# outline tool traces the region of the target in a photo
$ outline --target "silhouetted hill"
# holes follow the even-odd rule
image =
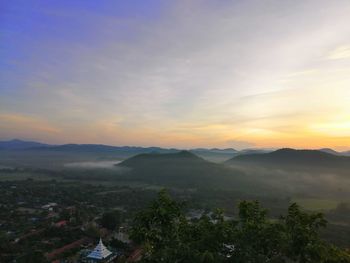
[[[293,169],[303,168],[336,169],[336,170],[343,169],[350,169],[350,157],[336,155],[321,151],[317,150],[303,150],[285,149],[281,149],[270,153],[260,154],[255,154],[241,155],[233,158],[224,163],[228,164],[232,164],[257,165],[263,166],[284,168]]]
[[[17,139],[12,139],[14,140],[4,141],[0,141],[0,150],[22,150],[37,147],[41,147],[45,148],[49,145],[41,143],[32,141],[25,141]]]
[[[175,153],[181,151],[180,149],[155,147],[118,146],[105,145],[101,144],[73,144],[53,145],[36,142],[31,142],[20,140],[0,141],[0,161],[2,165],[15,166],[45,167],[58,168],[63,166],[67,163],[74,162],[108,160],[123,160],[139,154],[148,153]],[[221,163],[240,153],[244,154],[247,150],[237,151],[232,148],[222,149],[214,148],[210,149],[202,148],[197,148],[189,151],[207,160],[214,162]]]
[[[220,188],[222,189],[245,188],[244,177],[241,172],[234,169],[228,168],[220,164],[212,163],[205,160],[188,151],[182,151],[177,153],[161,154],[141,154],[130,158],[118,164],[118,166],[131,168],[125,178],[129,180],[135,180],[153,184],[160,185],[179,187],[208,188]]]
[[[143,167],[148,166],[168,164],[177,164],[184,165],[189,163],[191,164],[196,163],[200,164],[204,164],[208,163],[208,162],[192,153],[188,151],[182,151],[175,153],[161,154],[157,153],[141,154],[130,158],[120,163],[119,165],[128,167],[133,168]]]
[[[162,152],[176,152],[179,150],[173,149],[168,149],[156,147],[140,147],[124,146],[118,147],[120,146],[113,146],[98,144],[63,144],[65,145],[52,146],[48,148],[37,147],[35,150],[45,150],[67,152],[118,152],[139,153]]]
[[[34,150],[50,150],[48,151],[79,153],[77,152],[92,153],[117,153],[128,158],[135,155],[145,153],[175,153],[181,151],[180,149],[176,149],[172,148],[171,149],[156,147],[144,147],[122,146],[114,146],[95,144],[66,144],[64,145],[53,146],[49,148],[37,148]],[[233,149],[206,149],[195,149],[190,151],[200,156],[209,160],[221,162],[228,159],[232,157],[237,151]]]
[[[323,148],[318,150],[324,152],[329,153],[335,155],[340,155],[342,154],[330,148]]]

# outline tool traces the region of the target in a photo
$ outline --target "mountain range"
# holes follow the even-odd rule
[[[89,152],[112,153],[116,153],[118,152],[133,155],[143,153],[150,153],[154,152],[159,153],[172,153],[181,151],[182,149],[154,147],[119,146],[114,146],[99,144],[69,144],[55,145],[32,141],[28,141],[17,139],[12,139],[14,140],[0,141],[0,150],[16,150],[14,151],[22,150],[45,151],[68,152]],[[222,149],[214,148],[195,148],[188,151],[203,157],[216,157],[219,161],[222,159],[228,159],[237,156],[243,155],[258,154],[269,153],[275,151],[271,149],[248,149],[238,150],[231,148]],[[318,151],[329,153],[335,155],[339,155],[350,156],[350,151],[340,152],[327,148],[323,148]]]
[[[21,156],[30,154],[31,156],[47,154],[48,155],[65,155],[69,154],[70,156],[79,154],[81,155],[92,155],[104,158],[108,157],[125,159],[143,153],[173,153],[181,151],[183,149],[152,147],[120,146],[114,146],[98,144],[73,144],[53,145],[36,142],[13,139],[15,140],[4,141],[0,141],[0,154],[11,151],[11,155],[21,155]],[[267,150],[254,149],[250,149],[239,151],[232,148],[221,149],[215,148],[208,149],[204,148],[196,148],[194,149],[190,149],[189,151],[208,160],[216,162],[222,162],[238,155],[250,153],[258,153],[267,152]]]
[[[17,139],[13,139],[13,140],[4,141],[0,141],[0,150],[21,150],[33,148],[48,147],[51,145],[33,141],[25,141]]]
[[[195,149],[187,151],[154,147],[121,147],[92,144],[79,144],[49,145],[33,142],[13,140],[9,142],[0,142],[0,165],[14,167],[43,168],[56,171],[65,175],[65,179],[72,179],[87,180],[88,178],[96,180],[108,180],[169,187],[190,189],[194,188],[231,190],[254,194],[258,192],[264,194],[270,191],[292,192],[324,195],[329,193],[346,195],[350,186],[350,157],[343,156],[338,153],[330,153],[330,149],[312,150],[279,149],[274,151],[257,149],[238,151],[234,149]],[[69,168],[66,164],[77,162],[97,162],[105,160],[116,162],[123,160],[115,165],[115,169],[104,169],[98,168],[90,170]],[[217,160],[225,155],[225,161],[213,162],[210,158]]]

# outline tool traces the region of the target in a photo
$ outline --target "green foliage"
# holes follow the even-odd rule
[[[121,241],[117,239],[112,239],[109,243],[110,246],[114,248],[116,248],[120,250],[127,250],[128,248],[128,244]]]
[[[163,257],[171,258],[173,254],[177,255],[177,251],[172,251],[181,245],[180,238],[180,229],[182,229],[182,224],[186,221],[181,211],[181,206],[170,198],[168,194],[164,191],[161,191],[158,196],[158,199],[154,201],[149,208],[141,212],[136,216],[133,229],[132,228],[131,236],[136,242],[143,242],[146,253],[149,254],[151,259],[158,258],[165,258]]]
[[[93,238],[97,238],[100,237],[100,233],[98,227],[97,229],[96,225],[89,223],[91,224],[88,224],[85,231],[86,235]]]
[[[232,257],[235,260],[232,262],[283,262],[283,254],[280,252],[283,250],[284,238],[283,228],[281,224],[277,223],[274,223],[267,219],[267,211],[261,208],[257,201],[251,202],[244,201],[239,204],[239,223],[235,230],[235,234],[232,238],[232,243],[235,247]]]
[[[288,210],[288,215],[283,218],[284,224],[286,228],[286,232],[288,236],[288,255],[292,258],[302,263],[305,262],[314,262],[322,259],[321,253],[324,248],[321,240],[318,235],[318,230],[322,227],[326,227],[326,221],[321,213],[309,214],[302,212],[297,204],[293,203]]]
[[[239,204],[239,212],[237,220],[224,220],[221,210],[211,214],[203,215],[200,219],[192,220],[186,218],[182,205],[172,200],[165,191],[161,191],[158,197],[149,208],[139,213],[135,218],[131,234],[133,240],[143,246],[144,253],[143,262],[219,262],[253,263],[268,262],[333,263],[337,262],[341,263],[350,262],[350,256],[345,252],[323,241],[319,236],[319,229],[326,227],[326,221],[321,213],[309,214],[302,211],[297,204],[293,204],[289,207],[287,215],[276,221],[270,220],[267,216],[267,211],[261,207],[257,201],[252,202],[244,201]]]
[[[48,262],[45,258],[42,252],[38,251],[30,251],[24,256],[19,259],[18,262],[22,263],[44,263]]]
[[[114,230],[116,227],[120,225],[121,218],[120,217],[120,213],[117,211],[110,211],[105,213],[104,213],[101,219],[101,225],[106,228],[110,230]]]

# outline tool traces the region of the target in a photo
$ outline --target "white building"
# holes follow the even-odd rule
[[[91,253],[90,252],[86,258],[86,262],[89,263],[97,263],[95,262],[101,263],[110,262],[117,257],[117,255],[107,249],[100,238],[99,242],[93,251]]]

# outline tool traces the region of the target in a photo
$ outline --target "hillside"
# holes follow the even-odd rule
[[[342,155],[342,153],[340,153],[330,148],[321,148],[323,149],[319,149],[319,151],[329,153],[335,155]]]
[[[292,168],[297,169],[303,168],[308,169],[316,169],[345,170],[350,169],[350,157],[336,155],[322,151],[316,150],[297,150],[284,148],[270,153],[260,154],[250,154],[237,156],[225,162],[225,164],[232,165],[236,164],[251,165],[256,165],[268,167],[277,167],[282,168],[284,167],[290,169]]]
[[[167,165],[172,164],[185,165],[192,164],[190,165],[197,164],[201,165],[203,164],[207,164],[208,162],[192,153],[188,151],[181,151],[176,153],[162,154],[157,153],[141,154],[130,158],[124,161],[119,165],[134,168],[144,168],[149,166],[158,165]]]
[[[129,168],[129,173],[124,177],[130,180],[135,180],[158,185],[182,187],[207,188],[234,189],[232,188],[245,188],[246,184],[243,173],[233,169],[225,167],[222,165],[209,162],[188,151],[182,151],[177,153],[161,154],[141,154],[130,158],[117,165],[120,166]]]

